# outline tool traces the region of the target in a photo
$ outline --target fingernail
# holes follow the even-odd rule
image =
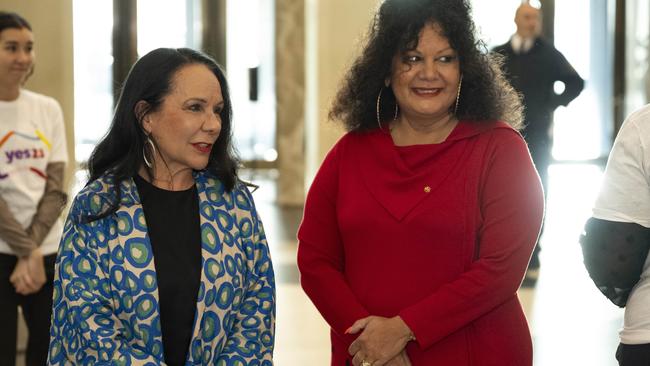
[[[344,333],[345,334],[349,334],[351,329],[351,327],[347,329],[346,329]]]

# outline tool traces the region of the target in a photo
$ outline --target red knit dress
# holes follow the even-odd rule
[[[299,232],[298,262],[302,287],[331,327],[332,365],[343,366],[352,364],[346,349],[357,335],[344,335],[344,331],[358,319],[371,315],[390,317],[400,315],[418,339],[408,344],[407,351],[413,365],[496,366],[532,366],[532,344],[527,322],[516,294],[540,229],[543,215],[543,195],[539,178],[522,137],[505,123],[460,121],[444,143],[396,147],[389,135],[381,131],[348,133],[329,152],[309,191]]]

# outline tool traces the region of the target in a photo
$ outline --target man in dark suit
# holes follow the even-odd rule
[[[492,50],[505,56],[504,65],[504,72],[514,88],[523,95],[525,127],[522,132],[528,144],[534,162],[538,170],[545,192],[548,192],[548,167],[552,159],[551,152],[553,142],[551,133],[553,112],[560,105],[565,106],[578,96],[584,87],[584,81],[566,59],[552,44],[540,37],[541,29],[541,10],[527,3],[522,3],[515,13],[516,32],[507,43],[496,47]],[[540,249],[538,243],[531,259],[524,284],[532,284],[536,280],[539,267],[539,253]],[[564,84],[564,90],[559,94],[554,91],[554,85],[558,80]]]

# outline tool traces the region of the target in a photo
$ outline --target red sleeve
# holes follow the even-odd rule
[[[479,185],[480,225],[477,238],[480,251],[478,257],[463,274],[453,281],[443,286],[420,302],[402,310],[399,314],[413,332],[422,348],[428,347],[480,317],[515,296],[524,274],[539,233],[543,216],[543,195],[540,180],[531,160],[527,147],[520,135],[511,130],[498,129],[507,133],[496,132],[491,147]]]
[[[298,265],[300,272],[300,281],[304,290],[334,331],[341,334],[357,320],[371,314],[361,305],[349,287],[344,275],[344,253],[338,225],[336,204],[337,200],[339,169],[339,156],[341,152],[341,141],[327,155],[316,176],[309,190],[305,205],[303,218],[298,233]]]

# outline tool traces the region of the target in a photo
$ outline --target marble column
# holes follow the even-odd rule
[[[305,181],[304,177],[305,165],[305,34],[304,0],[276,0],[276,66],[277,122],[278,169],[279,173],[278,184],[278,204],[288,206],[298,206],[304,204],[305,192]]]

